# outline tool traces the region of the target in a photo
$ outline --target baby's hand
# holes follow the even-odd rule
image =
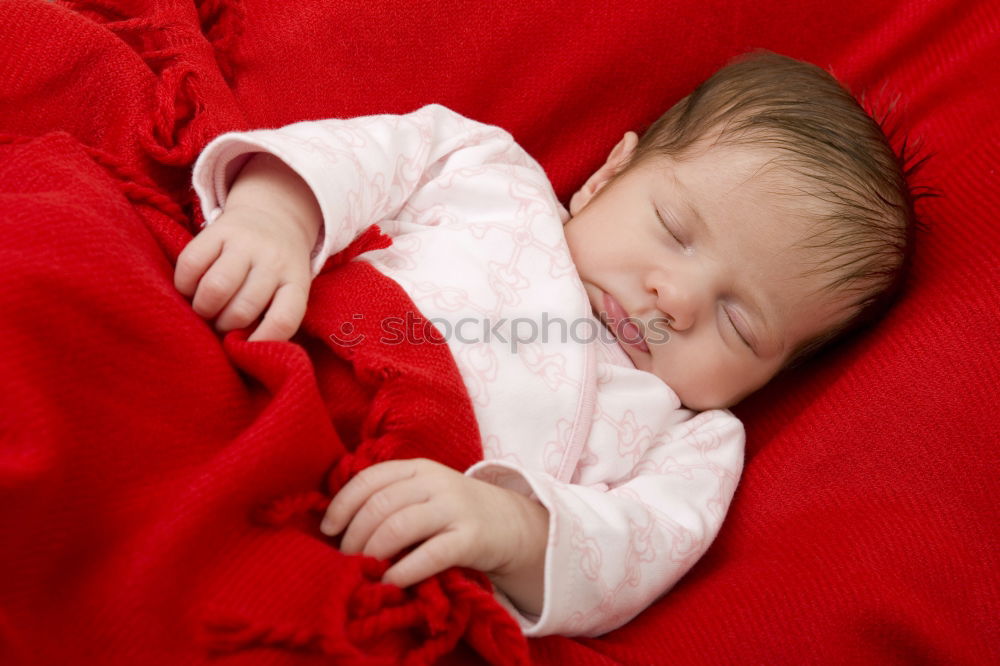
[[[452,566],[465,566],[489,573],[511,575],[528,565],[534,566],[546,547],[548,514],[544,507],[519,493],[469,477],[435,461],[422,458],[386,461],[362,470],[341,489],[331,503],[321,526],[322,533],[332,536],[346,529],[339,549],[346,554],[360,553],[386,560],[412,544],[424,542],[386,571],[382,582],[408,587]]]
[[[311,280],[310,255],[314,241],[301,225],[265,208],[246,206],[229,206],[221,215],[194,237],[178,257],[175,273],[175,287],[187,297],[193,296],[192,306],[195,312],[208,319],[217,316],[216,330],[225,331],[248,326],[270,304],[266,316],[247,340],[287,340],[297,331],[305,313]]]

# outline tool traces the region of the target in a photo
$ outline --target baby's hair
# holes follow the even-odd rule
[[[906,144],[896,156],[883,129],[885,116],[877,122],[831,74],[815,65],[761,49],[735,58],[673,106],[644,132],[626,165],[615,174],[612,181],[648,157],[668,156],[681,162],[702,139],[718,133],[713,145],[760,147],[774,151],[775,157],[770,161],[785,178],[781,193],[803,196],[811,211],[812,232],[801,247],[822,250],[823,261],[804,274],[827,274],[831,279],[819,290],[849,296],[848,315],[834,327],[800,343],[790,354],[782,369],[795,367],[828,343],[878,320],[901,293],[911,266],[917,221],[913,202],[924,196],[940,196],[930,188],[912,188],[907,184],[928,157],[906,167]]]

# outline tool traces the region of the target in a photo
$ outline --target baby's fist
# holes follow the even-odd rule
[[[433,460],[419,458],[385,461],[362,470],[340,489],[329,506],[320,528],[324,534],[331,536],[344,532],[340,545],[341,552],[389,559],[411,545],[418,546],[386,571],[382,581],[404,587],[416,583],[452,566],[463,566],[498,575],[504,580],[531,576],[532,581],[542,575],[548,528],[548,511],[540,504],[516,492],[472,478]]]
[[[216,318],[216,329],[222,332],[248,326],[267,308],[266,315],[247,340],[287,340],[298,330],[305,313],[311,279],[309,260],[311,244],[299,227],[265,210],[236,206],[226,211],[196,236],[179,255],[175,271],[175,288],[191,299],[194,311],[207,319]]]

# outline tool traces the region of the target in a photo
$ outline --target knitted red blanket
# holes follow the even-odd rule
[[[0,206],[4,233],[2,302],[4,443],[0,465],[0,523],[3,527],[0,644],[3,664],[205,664],[212,652],[271,647],[302,654],[334,655],[343,663],[429,663],[464,639],[492,661],[525,660],[527,646],[514,620],[493,600],[488,579],[477,571],[452,569],[406,591],[378,582],[388,563],[367,557],[342,555],[317,529],[331,495],[357,470],[384,459],[426,456],[462,470],[482,456],[470,403],[446,344],[381,344],[377,322],[415,310],[400,287],[363,262],[342,263],[360,251],[389,244],[375,227],[330,262],[315,282],[304,327],[292,343],[247,343],[247,329],[227,334],[222,342],[173,289],[170,260],[186,234],[176,206],[142,201],[140,176],[122,182],[121,165],[63,132],[0,144]],[[335,344],[329,337],[350,323],[354,346]],[[268,650],[246,663],[279,663]]]
[[[303,663],[310,659],[359,664],[426,664],[461,647],[497,663],[526,663],[528,646],[515,621],[494,601],[490,581],[478,571],[454,568],[406,590],[378,582],[389,563],[362,556],[344,556],[317,528],[330,498],[357,470],[384,459],[429,457],[462,471],[482,456],[476,422],[460,375],[444,342],[383,344],[378,325],[386,317],[418,312],[399,286],[353,255],[391,242],[374,227],[329,262],[312,286],[307,316],[292,342],[248,343],[248,328],[219,337],[173,286],[173,264],[191,234],[191,197],[178,186],[198,149],[218,128],[243,124],[226,92],[211,48],[191,56],[186,72],[157,79],[147,66],[170,56],[166,52],[139,61],[113,34],[78,14],[25,2],[2,18],[19,32],[18,54],[45,52],[38,44],[65,44],[76,59],[65,88],[46,88],[39,104],[4,108],[0,156],[1,266],[0,317],[3,446],[0,450],[0,664],[199,664],[225,653],[251,664]],[[212,107],[212,129],[178,128],[186,111],[169,107],[186,82],[215,78],[220,95],[200,98]],[[58,77],[68,63],[59,57],[34,62],[12,57],[14,42],[3,39],[6,60],[30,71],[8,76],[21,83]],[[197,14],[159,16],[197,29]],[[129,98],[129,91],[154,92],[158,88],[172,95]],[[353,345],[336,344],[349,332]]]

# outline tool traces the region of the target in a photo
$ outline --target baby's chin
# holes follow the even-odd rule
[[[680,400],[682,405],[688,409],[699,412],[715,409],[727,409],[738,403],[743,398],[725,398],[717,396],[705,396],[691,393],[684,390],[684,386],[679,389],[671,387],[675,392]]]
[[[631,362],[634,367],[641,370],[651,371],[651,363],[646,359],[637,357],[645,356],[642,352],[632,349],[627,345],[616,340],[616,344],[622,349]]]

